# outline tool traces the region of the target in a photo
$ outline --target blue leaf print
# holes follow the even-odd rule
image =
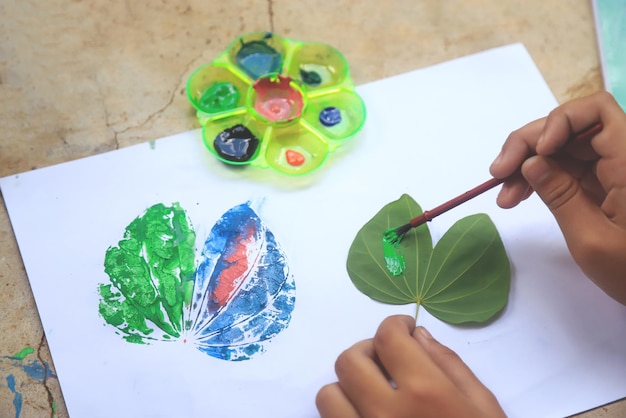
[[[290,274],[284,253],[276,242],[275,238],[247,203],[233,208],[223,215],[213,228],[204,245],[201,264],[197,269],[193,300],[189,320],[194,339],[200,350],[215,357],[233,360],[242,360],[259,351],[263,351],[263,344],[288,326],[295,300],[295,282]]]
[[[295,282],[283,251],[271,232],[247,202],[230,209],[215,224],[205,242],[193,282],[193,290],[189,292],[190,286],[177,286],[179,296],[174,300],[181,300],[179,315],[170,315],[170,319],[184,317],[184,331],[180,333],[173,331],[181,328],[179,324],[157,324],[167,335],[166,339],[180,339],[195,344],[200,351],[217,358],[227,360],[245,360],[264,350],[269,341],[288,326],[295,303]],[[124,334],[128,334],[127,319],[136,316],[134,294],[124,294],[125,287],[116,285],[119,281],[111,272],[126,271],[127,260],[119,255],[122,250],[113,251],[109,248],[105,263],[107,272],[111,279],[111,284],[100,285],[101,301],[101,314],[109,324],[115,326]],[[190,238],[176,240],[188,247],[190,239],[196,235],[188,221],[183,228],[175,228],[180,236],[182,231]],[[171,251],[165,253],[165,262],[177,272],[182,271],[175,268],[179,252]],[[176,203],[170,209],[159,203],[146,211],[141,220],[154,211],[182,210]],[[135,250],[131,255],[134,263],[143,256],[143,252]],[[142,339],[125,337],[128,341],[146,343],[154,338]],[[160,215],[154,218],[168,220],[168,228],[172,228],[171,217]],[[123,243],[135,236],[127,229]],[[115,307],[121,296],[125,302],[118,311]],[[143,320],[144,335],[150,335],[150,329]],[[152,273],[151,282],[159,282],[158,274]],[[146,309],[138,304],[140,313]],[[103,315],[102,305],[107,308]],[[164,237],[172,236],[163,232]],[[166,258],[172,253],[172,259]],[[171,268],[168,274],[172,276]]]

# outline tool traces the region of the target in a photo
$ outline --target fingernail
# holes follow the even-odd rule
[[[428,339],[433,339],[432,335],[430,333],[427,329],[422,326],[419,326],[418,329],[419,331],[422,335],[423,336]]]

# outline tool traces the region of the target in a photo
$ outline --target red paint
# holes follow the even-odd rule
[[[305,161],[305,157],[299,152],[294,150],[288,149],[285,154],[287,163],[292,166],[301,166]]]
[[[253,222],[251,225],[247,225],[239,237],[239,241],[232,246],[224,258],[224,261],[227,266],[220,273],[218,282],[212,293],[213,300],[220,306],[225,305],[232,295],[236,293],[242,284],[246,277],[249,269],[248,248],[251,244],[254,245],[256,229]]]
[[[292,81],[290,77],[277,75],[258,79],[253,86],[256,96],[254,100],[254,110],[261,116],[272,122],[288,122],[300,117],[304,106],[304,101],[302,93]]]

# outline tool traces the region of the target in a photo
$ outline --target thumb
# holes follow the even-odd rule
[[[579,239],[580,234],[588,234],[586,226],[594,225],[592,221],[602,214],[601,209],[586,195],[578,180],[565,170],[550,157],[534,156],[526,160],[521,167],[522,174],[526,179],[531,187],[540,197],[555,217],[567,241],[571,243]]]

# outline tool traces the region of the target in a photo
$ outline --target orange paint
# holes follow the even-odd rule
[[[292,166],[301,166],[305,161],[305,157],[300,153],[294,150],[288,149],[285,154],[287,163]]]
[[[242,232],[240,240],[232,251],[227,254],[224,260],[228,266],[221,271],[219,282],[215,288],[212,295],[215,301],[222,307],[240,287],[247,276],[247,273],[250,267],[248,257],[248,247],[255,239],[255,230],[254,226],[249,226],[246,230]]]

